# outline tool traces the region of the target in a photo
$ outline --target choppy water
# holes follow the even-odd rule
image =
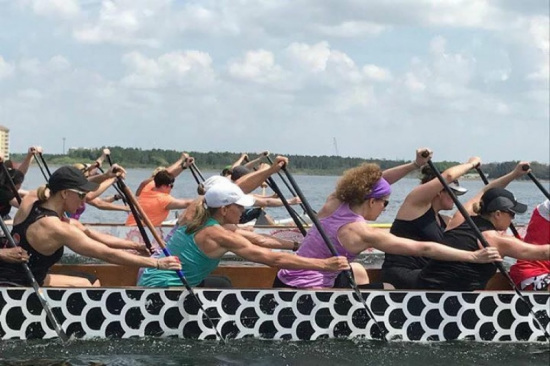
[[[527,344],[517,343],[497,344],[466,342],[428,343],[415,343],[397,342],[385,343],[362,340],[324,340],[312,342],[296,342],[245,340],[232,340],[227,344],[211,341],[148,338],[144,339],[75,341],[64,347],[56,340],[26,341],[0,341],[0,365],[203,365],[357,365],[471,365],[550,365],[550,344]],[[334,188],[337,177],[298,175],[294,177],[314,209],[320,208],[326,197]],[[415,179],[406,178],[393,185],[393,192],[390,205],[377,221],[390,223],[407,193],[419,182]],[[545,198],[531,181],[510,183],[509,189],[514,192],[517,198],[529,206],[529,212]],[[100,211],[90,206],[82,217],[84,222],[124,222],[126,214],[118,212]],[[184,172],[177,180],[173,193],[174,197],[191,197],[195,195],[196,186],[190,174]],[[150,174],[150,170],[135,169],[128,171],[127,184],[133,189]],[[32,167],[23,186],[29,190],[45,182],[38,169]],[[479,180],[465,180],[460,183],[471,191],[460,198],[463,203],[483,186]],[[269,213],[276,218],[289,217],[283,208],[269,209]],[[516,222],[520,224],[528,223],[530,215],[517,215]],[[204,172],[207,177],[218,172]],[[279,183],[282,190],[286,192],[284,185]]]
[[[0,345],[0,365],[88,365],[202,365],[310,365],[314,366],[331,365],[485,365],[540,365],[548,366],[550,362],[550,350],[548,345],[522,344],[495,344],[466,342],[428,343],[423,344],[400,342],[385,343],[361,340],[325,340],[309,342],[262,341],[256,340],[233,340],[226,344],[213,341],[193,341],[174,339],[151,339],[75,341],[68,346],[64,346],[54,341],[3,341]]]

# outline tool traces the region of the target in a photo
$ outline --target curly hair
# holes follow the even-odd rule
[[[340,201],[352,204],[360,204],[365,200],[365,196],[371,193],[372,189],[376,182],[378,182],[382,176],[382,172],[380,168],[377,164],[369,163],[365,163],[357,167],[345,171],[343,175],[338,181],[335,194]]]

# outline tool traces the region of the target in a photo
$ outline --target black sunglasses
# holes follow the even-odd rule
[[[502,211],[508,213],[511,217],[513,220],[515,217],[516,213],[508,210],[504,210],[506,211]]]
[[[386,208],[389,204],[389,200],[385,199],[377,199],[384,202],[384,208]]]

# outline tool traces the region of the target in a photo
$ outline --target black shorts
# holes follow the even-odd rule
[[[382,268],[381,273],[381,280],[384,282],[389,283],[395,287],[395,289],[418,289],[418,284],[417,284],[420,273],[423,269],[411,269],[403,267],[397,266],[386,268]]]

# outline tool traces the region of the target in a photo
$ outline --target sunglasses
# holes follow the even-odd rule
[[[389,204],[389,200],[385,199],[377,199],[384,202],[384,208],[386,208]]]
[[[75,189],[68,189],[68,190],[77,194],[79,199],[81,199],[81,200],[85,198],[87,194],[87,192],[83,192]]]
[[[516,212],[508,211],[502,211],[505,212],[510,215],[512,219],[514,219],[516,214],[514,213]]]
[[[169,186],[171,188],[175,187],[174,186],[174,183],[170,183]]]

